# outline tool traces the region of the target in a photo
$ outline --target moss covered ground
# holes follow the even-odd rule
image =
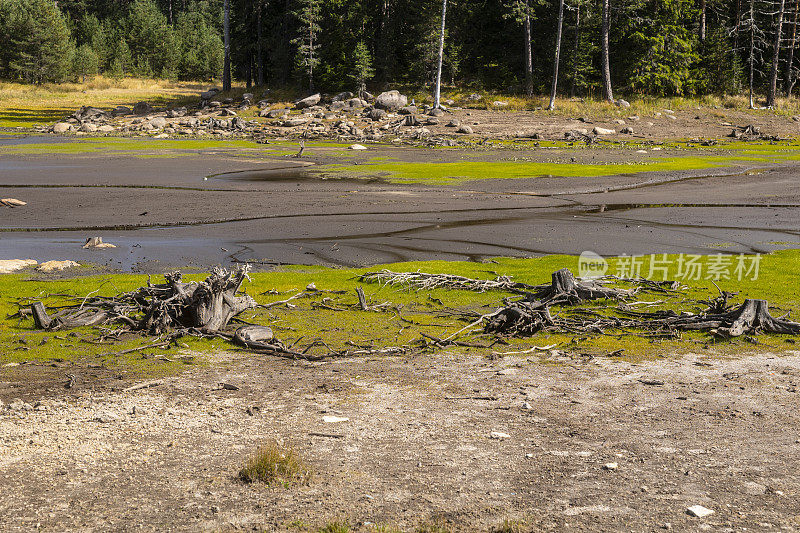
[[[421,338],[422,332],[442,339],[466,326],[470,314],[486,314],[502,304],[503,297],[513,297],[510,293],[445,290],[420,291],[362,283],[356,277],[363,272],[386,268],[396,271],[418,271],[453,274],[491,280],[500,274],[528,284],[547,284],[553,271],[565,267],[577,272],[577,257],[556,255],[530,259],[499,258],[487,263],[433,261],[402,263],[369,268],[347,269],[295,266],[271,272],[254,273],[244,289],[262,304],[283,300],[304,291],[307,285],[313,282],[319,291],[278,306],[244,312],[241,318],[249,322],[270,325],[283,342],[303,346],[319,339],[335,350],[410,345]],[[35,330],[31,319],[15,317],[19,304],[41,299],[49,308],[80,299],[91,293],[113,295],[146,285],[147,276],[131,274],[89,275],[47,280],[32,272],[0,275],[0,372],[25,362],[80,363],[146,376],[174,373],[189,364],[204,364],[209,353],[234,347],[223,340],[200,340],[185,336],[174,349],[148,349],[125,353],[121,352],[153,343],[153,339],[135,336],[97,345],[98,328],[80,328],[72,331],[44,332]],[[718,295],[718,288],[739,293],[734,302],[741,302],[745,297],[769,300],[773,315],[800,316],[800,286],[796,282],[800,269],[800,250],[786,250],[758,257],[758,275],[754,271],[737,273],[736,268],[740,258],[749,269],[753,264],[754,256],[721,256],[729,265],[721,276],[712,275],[710,264],[719,261],[714,255],[699,258],[705,269],[696,279],[679,279],[687,288],[678,296],[640,294],[639,301],[660,302],[646,308],[696,312],[705,308],[702,302]],[[490,348],[447,347],[441,355],[467,350],[490,353],[522,351],[535,346],[555,346],[560,350],[588,356],[605,356],[609,354],[633,360],[699,351],[720,356],[755,350],[780,351],[795,348],[794,339],[779,335],[761,335],[754,339],[717,340],[707,333],[686,333],[678,340],[656,340],[611,332],[578,336],[542,333],[529,338],[509,339]],[[677,275],[678,256],[639,257],[640,275],[649,276],[650,268],[669,263],[668,277]],[[360,311],[355,288],[362,287],[371,304],[390,303],[384,311]],[[609,274],[630,274],[631,258],[609,258]],[[462,340],[487,345],[495,340],[477,331],[465,334]],[[601,309],[612,303],[600,300],[590,305]],[[659,280],[665,274],[656,268],[650,277]],[[189,280],[204,279],[204,273],[186,275]],[[526,356],[547,358],[548,352]]]

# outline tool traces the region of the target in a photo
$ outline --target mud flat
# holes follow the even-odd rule
[[[600,254],[758,252],[800,244],[800,181],[792,164],[735,166],[711,171],[657,172],[600,177],[549,177],[463,181],[437,185],[392,183],[379,176],[356,179],[339,172],[332,178],[312,159],[235,157],[232,151],[167,153],[154,157],[116,153],[72,155],[0,155],[0,190],[3,196],[25,199],[27,207],[4,210],[0,222],[0,252],[3,257],[66,258],[127,270],[154,272],[187,265],[201,268],[247,260],[266,266],[277,264],[363,265],[415,259],[481,259],[496,256],[524,256],[592,250]],[[87,237],[97,235],[118,246],[112,250],[81,250]],[[410,150],[404,157],[421,161],[440,155],[424,150]]]

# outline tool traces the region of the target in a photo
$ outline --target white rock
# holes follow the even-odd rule
[[[599,127],[596,127],[592,130],[595,135],[610,135],[616,133],[615,131],[616,130],[603,128],[598,126]]]
[[[511,435],[508,434],[503,432],[495,431],[490,433],[489,437],[492,439],[499,440],[503,440],[511,438]]]
[[[700,505],[694,505],[687,508],[687,513],[691,516],[702,518],[709,516],[715,513],[715,511]]]
[[[649,153],[645,150],[637,150],[636,153],[639,153],[644,154]]]
[[[69,260],[60,261],[56,260],[50,260],[42,263],[35,269],[42,272],[50,272],[63,270],[68,268],[80,266],[77,262]]]
[[[53,125],[53,133],[61,134],[69,131],[72,129],[72,125],[68,123],[64,122],[59,122]]]
[[[604,464],[602,468],[605,470],[613,471],[618,469],[618,463],[614,462],[612,462]]]
[[[528,402],[524,402],[522,405],[522,409],[525,410],[531,410],[533,409],[532,405]]]
[[[367,147],[364,146],[359,144],[354,144],[349,146],[349,149],[354,150],[367,150]]]
[[[762,495],[766,493],[767,487],[759,483],[748,481],[743,484],[745,492],[750,495]]]
[[[323,422],[326,423],[338,423],[345,422],[349,421],[349,418],[345,417],[341,417],[329,415],[327,415],[323,417]]]
[[[28,267],[37,265],[38,261],[30,259],[11,259],[9,260],[0,260],[0,273],[9,273],[17,271]]]

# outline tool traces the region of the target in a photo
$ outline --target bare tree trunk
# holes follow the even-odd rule
[[[706,0],[701,0],[700,14],[699,31],[699,39],[702,44],[705,41],[706,35]]]
[[[168,20],[170,25],[174,24],[173,23],[173,4],[172,0],[169,0],[168,9]]]
[[[574,98],[576,94],[578,67],[579,40],[580,30],[580,5],[576,5],[576,17],[574,42],[573,53],[573,65],[572,80],[570,92],[570,97]]]
[[[773,61],[771,67],[771,75],[767,98],[767,106],[774,108],[777,90],[777,80],[779,65],[779,56],[781,44],[781,37],[785,5],[785,0],[780,0],[779,9],[777,15],[773,56]]]
[[[603,89],[603,98],[608,101],[613,101],[613,94],[611,80],[609,54],[610,11],[610,0],[603,0],[602,9],[601,40],[601,69]]]
[[[262,86],[264,83],[264,69],[263,46],[263,38],[262,17],[263,5],[262,0],[258,0],[256,5],[257,15],[256,19],[257,29],[257,48],[256,57],[257,85]]]
[[[441,31],[440,36],[436,82],[434,92],[434,108],[439,108],[440,106],[442,64],[443,64],[443,55],[445,35],[445,26],[446,14],[447,0],[443,0],[442,3]]]
[[[553,77],[551,87],[550,103],[547,109],[552,110],[555,108],[555,102],[557,91],[557,87],[559,67],[560,53],[563,22],[564,4],[564,0],[560,0],[558,17],[556,43],[554,57]]]
[[[223,23],[224,39],[224,55],[223,78],[223,91],[229,91],[231,88],[231,76],[230,53],[230,0],[224,0],[224,19]]]
[[[753,82],[754,84],[754,38],[755,34],[754,17],[754,0],[750,0],[750,33],[749,56],[749,108],[754,110]]]
[[[792,33],[788,53],[785,81],[785,86],[787,98],[791,97],[791,95],[795,82],[793,78],[793,71],[794,51],[796,43],[796,34],[798,19],[798,9],[800,6],[800,0],[795,0],[795,4],[794,17],[792,27]]]
[[[528,1],[526,0],[525,7],[524,36],[525,63],[526,93],[528,97],[532,97],[534,92],[533,79],[532,50],[532,43],[530,13]]]

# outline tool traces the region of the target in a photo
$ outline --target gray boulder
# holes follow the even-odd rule
[[[149,122],[150,125],[155,129],[159,129],[164,128],[167,124],[167,120],[163,117],[153,117]]]
[[[369,118],[370,118],[374,121],[378,121],[384,118],[387,114],[385,110],[377,108],[373,108],[369,113]]]
[[[116,106],[111,112],[112,116],[116,117],[117,116],[122,116],[129,115],[133,112],[132,111],[129,107],[125,106]]]
[[[220,89],[216,87],[212,87],[205,91],[200,94],[201,99],[205,100],[209,100],[215,96],[220,92]]]
[[[153,110],[152,106],[148,103],[143,101],[135,104],[133,108],[134,114],[139,115],[144,115],[152,112]]]
[[[377,98],[374,105],[378,108],[384,109],[388,111],[395,111],[407,105],[408,101],[407,97],[396,90],[392,90],[381,93]]]
[[[110,117],[109,113],[101,109],[89,106],[83,106],[73,114],[73,117],[82,122],[85,121],[102,121],[106,120]]]
[[[351,92],[347,91],[346,92],[342,92],[335,95],[331,100],[332,102],[336,102],[345,101],[353,98],[354,96],[355,95]]]
[[[436,117],[440,117],[444,115],[444,111],[442,109],[438,108],[432,108],[428,113],[429,116]]]
[[[618,99],[614,101],[616,105],[621,108],[628,108],[630,107],[630,103],[623,99]]]
[[[321,95],[318,93],[299,100],[295,102],[295,109],[303,109],[311,107],[317,105],[321,99]]]
[[[463,125],[458,128],[457,133],[466,134],[472,134],[473,132],[472,128],[468,125]]]
[[[416,106],[410,105],[412,106],[407,106],[403,107],[398,110],[398,113],[402,115],[410,115],[415,114],[419,111],[418,110]]]
[[[270,110],[264,110],[259,114],[260,116],[272,119],[282,117],[288,114],[288,109],[274,109]]]

